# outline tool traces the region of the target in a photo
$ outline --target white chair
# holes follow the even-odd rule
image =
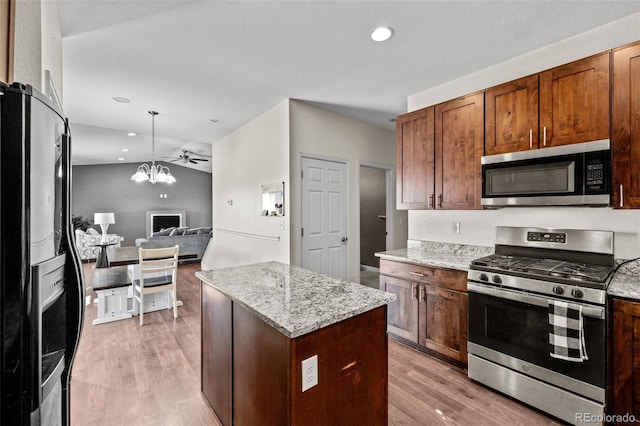
[[[176,284],[179,246],[165,248],[147,249],[139,248],[139,270],[140,274],[139,279],[133,279],[133,295],[134,311],[139,311],[140,321],[140,326],[143,326],[144,302],[144,295],[165,291],[169,294],[174,312],[174,318],[178,318],[177,309],[177,299]]]

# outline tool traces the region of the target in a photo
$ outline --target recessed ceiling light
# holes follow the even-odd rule
[[[218,123],[219,121],[219,120],[214,118],[210,118],[209,121],[213,123]]]
[[[118,158],[118,161],[122,161],[126,160],[122,157]]]
[[[126,152],[130,151],[126,148],[125,148],[120,151],[124,152]]]
[[[128,136],[135,136],[138,135],[134,132],[130,132],[129,131]]]
[[[130,103],[130,100],[128,98],[122,97],[117,97],[117,96],[112,98],[114,101],[122,103]]]
[[[378,42],[385,41],[392,37],[394,33],[393,29],[390,27],[377,27],[371,34],[371,39]]]

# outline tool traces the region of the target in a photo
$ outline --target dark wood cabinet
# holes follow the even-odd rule
[[[481,160],[484,150],[484,94],[479,92],[440,104],[435,106],[435,153],[436,163],[435,176],[436,208],[445,209],[480,209],[482,192],[481,167]]]
[[[613,85],[612,108],[612,136],[613,158],[613,206],[617,208],[640,208],[640,77],[640,42],[613,50]]]
[[[397,176],[396,180],[397,204],[397,209],[426,209],[434,207],[434,174],[435,170],[434,159],[435,154],[434,147],[434,108],[430,107],[399,116],[396,123],[396,158]]]
[[[466,290],[467,274],[462,271],[392,261],[381,259],[380,289],[396,294],[397,299],[388,305],[387,329],[390,335],[399,337],[403,342],[464,364],[467,364],[467,346],[468,326],[467,321],[468,303]]]
[[[536,74],[496,86],[486,90],[485,95],[485,106],[486,110],[485,119],[485,155],[491,155],[528,150],[538,148],[538,75]]]
[[[341,424],[387,425],[388,421],[388,351],[386,326],[387,306],[382,306],[297,337],[289,338],[239,303],[233,301],[207,283],[201,283],[201,320],[202,324],[201,353],[201,390],[222,425],[270,425],[279,426]],[[317,355],[317,385],[303,391],[302,361]]]
[[[610,52],[600,54],[563,65],[541,73],[539,79],[539,123],[541,135],[540,142],[540,147],[546,147],[564,145],[597,140],[609,138],[610,74]]]
[[[388,304],[387,321],[387,331],[415,343],[418,343],[418,283],[392,277],[381,275],[380,277],[382,290],[396,295],[396,299]]]
[[[420,323],[418,344],[455,360],[467,363],[467,322],[468,302],[466,293],[445,288],[422,284],[420,290]]]
[[[609,410],[610,414],[633,414],[636,419],[636,424],[640,424],[640,303],[613,298],[612,352],[612,409]]]
[[[201,303],[202,307],[201,314],[202,332],[201,345],[201,392],[210,405],[223,426],[232,425],[232,303],[228,298],[210,286],[201,285]]]

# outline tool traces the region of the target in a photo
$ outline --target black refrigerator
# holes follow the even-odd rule
[[[69,425],[69,391],[71,368],[78,343],[84,315],[84,290],[82,265],[75,247],[71,216],[71,160],[69,126],[59,106],[29,85],[0,83],[0,334],[2,338],[0,390],[1,425]]]

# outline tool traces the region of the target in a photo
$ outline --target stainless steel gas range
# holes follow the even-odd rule
[[[606,288],[614,271],[613,232],[580,230],[503,227],[496,227],[495,254],[473,261],[468,274],[469,313],[468,376],[473,379],[572,424],[604,416],[606,401]]]

